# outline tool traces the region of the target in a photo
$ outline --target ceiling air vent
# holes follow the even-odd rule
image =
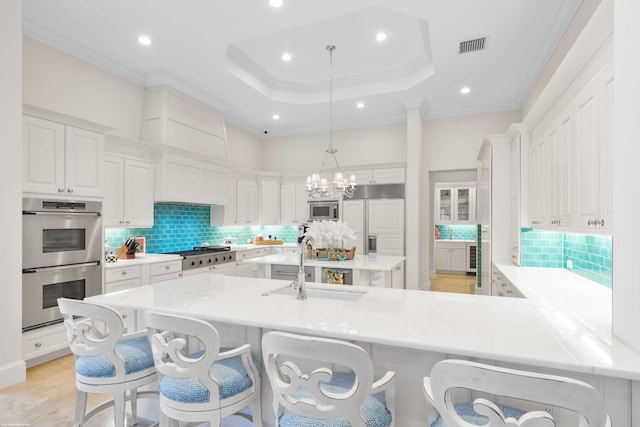
[[[459,54],[462,54],[482,50],[484,50],[486,41],[486,37],[458,42],[458,48]]]

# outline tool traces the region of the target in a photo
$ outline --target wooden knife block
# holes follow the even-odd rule
[[[131,254],[127,254],[128,249],[126,245],[123,244],[119,249],[116,255],[117,259],[134,259],[135,257],[135,253]]]

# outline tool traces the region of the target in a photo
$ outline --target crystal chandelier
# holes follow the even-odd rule
[[[319,171],[306,177],[306,186],[309,197],[314,199],[325,198],[329,198],[336,199],[342,196],[349,198],[353,196],[356,183],[355,174],[349,177],[345,177],[342,172],[336,157],[337,150],[332,146],[333,127],[333,52],[337,46],[329,45],[325,48],[329,51],[329,120],[329,145]],[[325,170],[328,174],[329,178],[322,175]]]

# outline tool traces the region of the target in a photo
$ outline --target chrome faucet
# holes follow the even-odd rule
[[[292,282],[291,285],[297,292],[297,299],[302,300],[306,300],[307,298],[305,287],[305,281],[304,260],[307,256],[306,253],[307,245],[311,245],[312,251],[312,258],[316,258],[315,250],[315,240],[310,236],[304,236],[300,243],[300,251],[299,266],[298,275],[297,279]]]

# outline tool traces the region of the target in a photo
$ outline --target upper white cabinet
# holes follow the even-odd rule
[[[435,224],[470,224],[475,222],[476,216],[476,188],[475,183],[452,183],[446,184],[436,184],[435,189]]]
[[[111,154],[105,154],[105,192],[103,204],[103,223],[105,227],[125,227],[148,228],[152,227],[154,222],[153,177],[153,163],[124,157]]]
[[[287,183],[281,185],[281,224],[297,224],[306,223],[309,218],[306,184],[304,183]]]
[[[23,192],[66,195],[76,197],[102,197],[104,186],[104,135],[90,131],[26,115],[23,118]]]
[[[234,224],[239,225],[253,225],[258,224],[259,220],[258,209],[258,182],[238,179],[236,182],[236,201],[235,210],[236,216]]]
[[[612,175],[612,155],[613,71],[610,67],[595,80],[585,87],[576,100],[575,109],[575,123],[576,147],[575,151],[576,167],[575,195],[576,205],[575,219],[577,228],[589,230],[596,229],[612,229],[613,212],[612,195],[613,186]]]
[[[262,225],[277,225],[281,223],[281,190],[279,177],[273,176],[262,176],[260,179],[260,208],[261,216],[260,220]]]
[[[155,201],[162,202],[177,202],[225,205],[229,202],[229,190],[230,170],[179,156],[165,154],[155,164]]]
[[[351,175],[355,175],[356,183],[361,185],[368,184],[405,183],[405,168],[398,167],[396,168],[381,168],[361,170],[347,170],[342,173],[347,177],[350,177]]]

